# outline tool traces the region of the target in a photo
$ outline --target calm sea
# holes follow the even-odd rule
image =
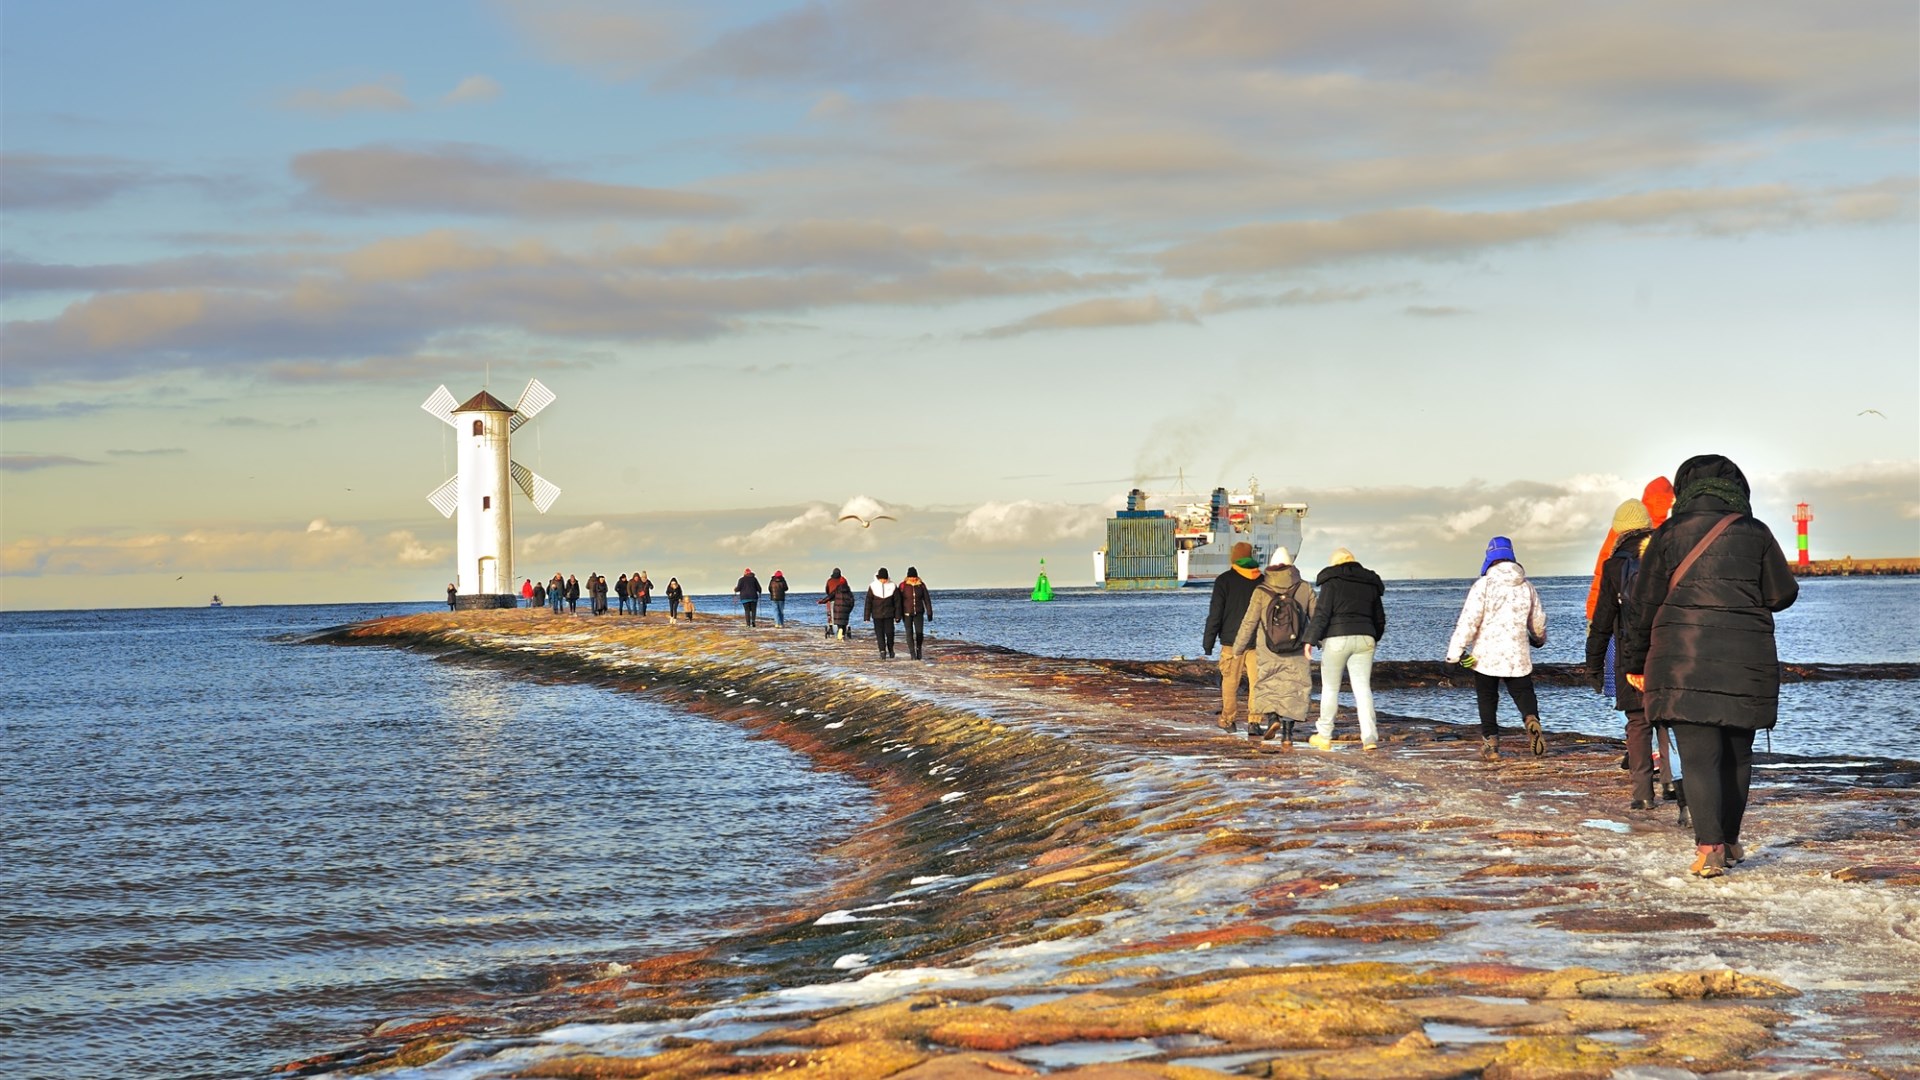
[[[545,685],[387,649],[304,647],[288,638],[338,623],[438,606],[389,604],[0,614],[0,821],[0,1074],[28,1077],[256,1077],[275,1064],[339,1046],[384,1019],[443,1010],[464,991],[534,985],[550,964],[632,958],[702,943],[759,908],[827,884],[842,870],[816,853],[869,820],[876,807],[864,789],[725,725],[596,688]],[[1002,590],[936,593],[935,636],[952,635],[1049,655],[1144,658],[1198,655],[1207,593],[1111,594],[1063,589],[1049,605]],[[1799,604],[1779,619],[1783,659],[1838,662],[1920,661],[1920,578],[1805,581]],[[1920,719],[1909,682],[1851,682],[1789,686],[1776,752],[1920,757]],[[1391,583],[1384,659],[1439,658],[1468,581]],[[1579,660],[1585,580],[1542,581],[1552,619],[1546,661]],[[1595,694],[1552,687],[1541,694],[1548,727],[1614,734],[1620,721]],[[1383,710],[1467,722],[1474,712],[1469,694],[1382,690]],[[810,595],[788,606],[795,622],[818,625]],[[728,612],[728,600],[712,597],[702,611]]]

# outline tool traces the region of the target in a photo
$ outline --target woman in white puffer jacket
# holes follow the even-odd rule
[[[1543,604],[1515,557],[1509,538],[1496,536],[1488,544],[1480,577],[1467,596],[1448,647],[1447,663],[1463,663],[1473,670],[1482,737],[1482,760],[1498,760],[1497,692],[1503,683],[1523,718],[1532,754],[1539,756],[1547,752],[1532,677],[1531,649],[1545,644],[1547,625]]]

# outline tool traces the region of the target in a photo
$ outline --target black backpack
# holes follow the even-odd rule
[[[1303,645],[1308,618],[1295,595],[1304,582],[1297,580],[1283,593],[1269,588],[1262,584],[1258,590],[1274,598],[1262,615],[1260,628],[1267,650],[1275,654],[1299,651]]]

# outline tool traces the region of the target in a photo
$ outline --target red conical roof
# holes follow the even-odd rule
[[[471,412],[475,411],[513,413],[516,409],[503,403],[484,390],[467,401],[453,409],[453,413]]]

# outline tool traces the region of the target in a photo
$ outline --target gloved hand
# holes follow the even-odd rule
[[[1477,658],[1470,654],[1459,657],[1458,662],[1461,666],[1470,670],[1475,668],[1477,664]]]

